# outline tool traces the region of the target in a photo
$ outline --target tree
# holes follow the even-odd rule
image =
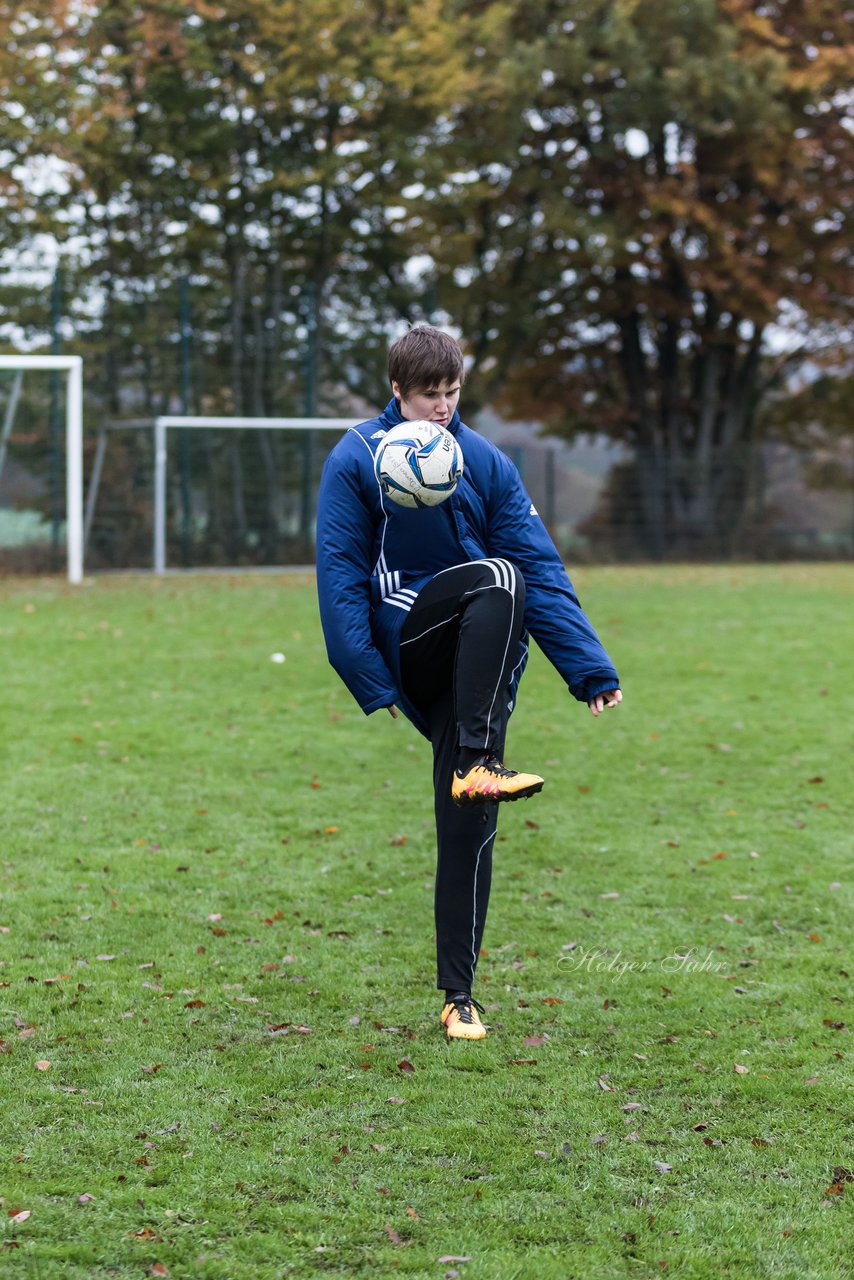
[[[606,432],[635,446],[631,483],[644,508],[644,551],[726,549],[741,517],[763,404],[801,358],[834,339],[851,312],[845,222],[852,190],[845,18],[832,0],[436,0],[195,0],[35,0],[0,10],[0,96],[10,110],[0,169],[0,251],[23,248],[37,229],[51,232],[64,254],[66,288],[91,380],[87,400],[112,415],[130,401],[149,414],[172,406],[179,384],[179,281],[191,280],[194,397],[203,411],[275,414],[337,409],[352,394],[375,401],[389,336],[403,323],[443,314],[461,327],[474,360],[466,404],[496,400],[563,433]],[[235,557],[251,540],[275,559],[284,444],[279,437],[232,437],[227,467],[211,448],[193,465],[206,476],[212,541]],[[13,273],[1,290],[26,325],[40,323]],[[33,175],[47,153],[63,180],[37,188]]]
[[[480,396],[500,395],[511,409],[544,419],[557,432],[605,431],[633,444],[647,553],[698,546],[725,551],[742,513],[760,405],[795,355],[774,350],[781,330],[804,354],[822,331],[851,317],[845,216],[851,206],[852,144],[846,126],[847,22],[833,1],[639,0],[569,4],[540,0],[538,4],[480,5],[479,15],[494,21],[472,56],[494,67],[479,96],[466,104],[453,137],[434,163],[461,176],[431,198],[438,294],[472,341]]]
[[[66,4],[35,0],[24,7],[0,2],[0,113],[3,123],[0,139],[0,273],[12,275],[4,284],[0,317],[6,341],[48,336],[50,309],[45,306],[44,271],[45,264],[39,261],[38,236],[55,234],[59,229],[52,206],[54,176],[49,172],[45,150],[34,145],[34,139],[42,135],[53,117],[61,92],[52,68],[46,40],[62,22]]]
[[[172,0],[89,0],[56,15],[49,65],[59,89],[30,152],[49,149],[65,168],[70,189],[53,207],[59,237],[74,232],[74,272],[69,277],[90,367],[98,367],[96,396],[113,416],[135,398],[147,414],[169,408],[178,386],[178,278],[191,278],[194,339],[194,381],[198,405],[209,412],[267,414],[312,412],[349,389],[376,396],[376,374],[390,327],[423,314],[420,283],[408,271],[413,243],[401,225],[400,189],[408,183],[414,155],[428,146],[436,115],[465,93],[464,50],[455,47],[448,6],[439,0],[390,6],[378,0],[350,8],[329,0],[203,0],[189,8]],[[204,460],[212,537],[233,558],[259,537],[265,553],[275,559],[284,443],[280,436],[230,434],[225,472],[210,450]],[[250,529],[248,491],[264,514]],[[324,383],[324,402],[312,389]]]

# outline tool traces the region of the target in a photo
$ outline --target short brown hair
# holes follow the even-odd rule
[[[421,325],[412,329],[394,342],[388,353],[388,372],[390,384],[396,381],[404,398],[414,391],[423,391],[437,387],[442,381],[463,383],[464,377],[464,366],[462,352],[458,343],[449,335],[432,326]]]

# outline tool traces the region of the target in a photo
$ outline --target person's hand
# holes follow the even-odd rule
[[[398,718],[398,710],[395,705],[390,705],[386,708],[394,719]]]
[[[622,693],[620,689],[613,689],[604,691],[596,696],[588,702],[588,706],[594,717],[598,717],[602,712],[605,707],[613,707],[619,704],[622,700]]]

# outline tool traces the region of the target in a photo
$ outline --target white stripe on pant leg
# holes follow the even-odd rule
[[[431,581],[447,573],[452,572],[460,568],[483,564],[486,565],[494,565],[495,561],[488,559],[478,559],[462,562],[457,565],[450,566],[445,569],[440,570],[434,575]],[[501,585],[500,581],[496,579],[498,585]]]
[[[501,584],[508,591],[512,589],[508,578],[506,562],[500,559],[497,559],[492,562],[498,572]]]
[[[508,590],[515,591],[515,574],[517,572],[511,562],[502,559],[499,562],[503,567],[507,577],[507,584]]]
[[[502,561],[490,559],[471,563],[482,564],[489,567],[493,573],[494,581],[489,587],[473,588],[462,593],[459,599],[467,599],[480,591],[497,587],[506,590],[511,591],[512,589],[505,580]]]
[[[485,562],[491,567],[495,576],[495,584],[509,591],[511,588],[507,578],[505,567],[505,562],[499,559],[491,559]]]
[[[511,596],[512,604],[510,624],[499,676],[490,706],[487,719],[486,734],[483,745],[484,749],[487,747],[492,714],[501,681],[501,677],[507,657],[510,639],[512,635],[515,624],[516,603],[515,576],[511,576],[512,587],[507,588]]]
[[[456,612],[449,617],[417,634],[409,639],[400,641],[400,647],[415,642],[432,631],[448,624],[457,618]],[[387,603],[398,603],[396,599],[387,601]]]
[[[492,833],[482,844],[478,851],[476,862],[474,878],[473,905],[472,946],[472,959],[471,982],[473,987],[474,982],[477,957],[475,944],[476,940],[477,908],[477,879],[480,857],[483,849],[490,840],[493,839],[497,831],[497,823],[496,828]]]
[[[529,654],[529,646],[525,641],[524,646],[524,652],[510,674],[508,682],[511,686],[518,670],[525,667]],[[508,705],[509,708],[512,712],[513,706],[512,700]]]

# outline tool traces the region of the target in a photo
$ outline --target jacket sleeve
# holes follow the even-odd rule
[[[522,483],[516,468],[504,454],[495,450],[488,508],[489,532],[489,553],[505,556],[522,572],[526,587],[525,624],[543,651],[566,682],[572,695],[581,702],[587,702],[599,693],[619,686],[619,678],[613,664],[581,607],[560,556]]]
[[[362,495],[358,462],[346,445],[333,450],[324,464],[319,491],[317,527],[317,581],[320,615],[329,661],[366,714],[397,702],[398,694],[394,680],[373,641],[370,625],[370,558],[373,529],[371,513]]]

